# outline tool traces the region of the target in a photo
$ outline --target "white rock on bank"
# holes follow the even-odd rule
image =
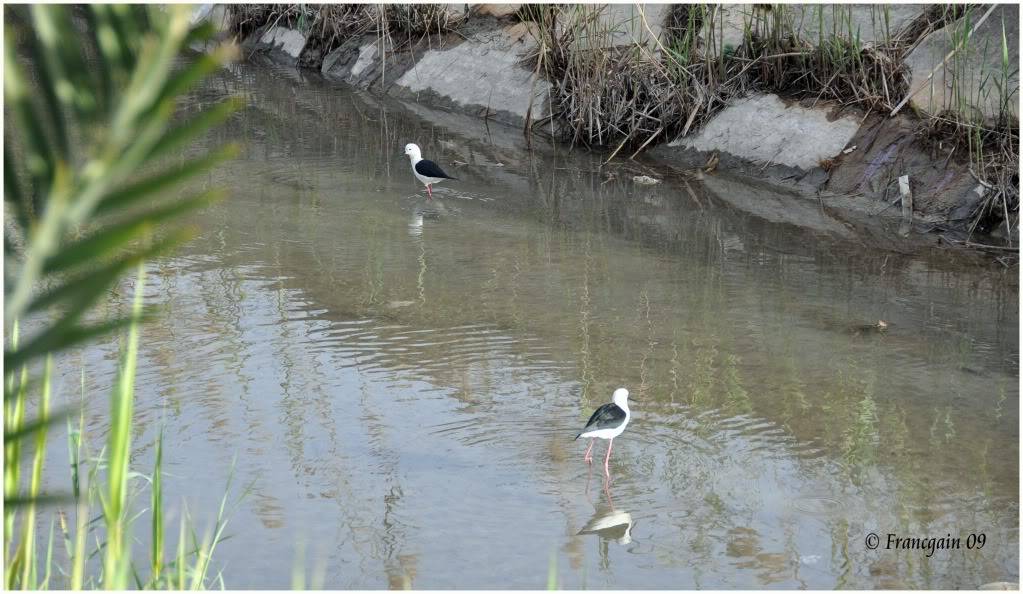
[[[624,46],[634,44],[644,46],[651,50],[658,50],[658,40],[662,37],[663,28],[672,5],[661,4],[623,3],[611,4],[574,5],[575,11],[570,10],[568,14],[574,14],[584,30],[596,32],[593,36],[579,35],[574,39],[574,47],[578,49],[589,49]],[[596,17],[589,11],[598,11]]]
[[[818,44],[822,31],[824,37],[837,36],[850,41],[859,40],[861,45],[882,43],[897,35],[902,29],[931,6],[920,4],[889,4],[883,5],[861,4],[806,4],[798,5],[784,5],[792,29],[803,39],[814,45]]]
[[[189,45],[196,51],[207,51],[219,45],[220,42],[229,39],[231,35],[231,20],[227,4],[201,4],[193,6],[192,23],[197,24],[203,22],[209,23],[215,31],[214,39],[201,42],[193,42]]]
[[[496,18],[506,18],[516,14],[522,5],[520,4],[476,4],[473,10],[478,14],[492,16]]]
[[[912,73],[910,92],[916,92],[910,103],[916,108],[930,114],[936,114],[947,108],[955,108],[960,97],[976,111],[975,115],[980,115],[991,121],[998,117],[1000,108],[999,85],[1003,85],[1002,76],[1002,42],[1003,24],[1007,42],[1009,73],[1007,88],[1016,90],[1007,103],[1009,110],[1018,121],[1019,87],[1019,6],[1006,4],[997,7],[973,34],[970,40],[943,66],[939,66],[947,55],[955,46],[955,39],[965,33],[966,19],[961,19],[955,23],[927,35],[905,59]],[[969,22],[970,28],[984,13],[987,7],[973,7]],[[928,80],[928,75],[938,66],[932,79]]]
[[[731,46],[735,48],[742,44],[745,29],[764,32],[769,22],[776,18],[772,11],[783,10],[782,20],[793,33],[811,45],[816,46],[821,38],[821,31],[828,37],[833,35],[851,40],[856,38],[863,45],[882,42],[894,36],[921,14],[929,6],[920,4],[878,5],[861,4],[851,5],[827,5],[813,4],[771,5],[737,4],[720,4],[713,20],[705,23],[700,34],[700,41],[707,39],[708,29],[713,26],[711,33],[715,39],[714,56],[719,48]]]
[[[734,50],[743,43],[746,27],[752,28],[762,9],[758,11],[753,4],[719,4],[713,14],[713,18],[704,23],[699,34],[699,43],[704,46],[709,35],[713,36],[713,55],[717,56],[717,49],[730,47]]]
[[[519,118],[525,118],[531,99],[531,91],[535,91],[532,114],[536,120],[545,114],[549,84],[541,79],[534,80],[533,72],[522,66],[521,61],[534,47],[525,25],[521,23],[481,37],[471,39],[449,49],[426,51],[418,62],[398,79],[394,85],[412,93],[432,92],[462,107],[478,108],[481,113],[488,110],[499,120],[503,111]]]
[[[359,48],[359,54],[355,64],[352,67],[350,75],[352,79],[356,79],[369,67],[370,67],[377,58],[378,50],[378,45],[375,43],[368,43]]]
[[[445,4],[441,4],[449,15],[453,17],[464,17],[469,11],[469,4],[463,3],[449,3]]]
[[[260,39],[260,43],[270,46],[273,49],[283,53],[297,61],[307,42],[306,37],[299,31],[284,27],[278,26],[274,26],[264,32]]]
[[[697,135],[674,140],[669,146],[684,147],[706,152],[721,151],[750,161],[786,165],[806,170],[816,167],[823,160],[832,158],[842,152],[859,128],[859,120],[851,115],[830,120],[828,110],[820,108],[810,109],[795,104],[787,105],[775,94],[763,94],[744,98],[726,108],[709,121]]]

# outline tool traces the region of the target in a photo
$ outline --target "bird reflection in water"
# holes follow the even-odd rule
[[[599,539],[598,547],[602,569],[608,569],[610,564],[609,554],[609,545],[612,541],[621,546],[629,545],[633,542],[631,533],[635,523],[630,513],[621,509],[616,509],[610,492],[610,481],[605,479],[602,490],[606,498],[594,503],[595,513],[577,534],[582,535],[597,535]],[[586,492],[589,498],[589,477]]]
[[[442,215],[447,214],[447,210],[440,200],[436,200],[431,203],[419,203],[415,205],[411,219],[408,226],[409,234],[414,237],[421,237],[423,232],[424,223],[427,221],[436,221],[441,219]]]
[[[631,514],[627,511],[606,507],[601,504],[597,508],[595,513],[577,534],[580,535],[594,534],[600,537],[602,546],[606,548],[608,542],[613,541],[620,545],[629,545],[632,541],[631,533],[634,523]]]
[[[424,220],[424,216],[419,212],[415,212],[408,226],[410,236],[419,237],[422,235]]]

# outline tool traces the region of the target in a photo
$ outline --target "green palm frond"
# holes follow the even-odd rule
[[[141,179],[136,173],[151,169],[156,161],[226,118],[238,105],[230,100],[193,119],[171,126],[177,97],[229,58],[231,49],[220,49],[177,69],[176,60],[188,42],[209,36],[209,28],[191,26],[188,7],[90,6],[85,13],[86,32],[77,30],[70,7],[38,5],[27,8],[30,33],[22,48],[16,48],[13,34],[6,35],[4,92],[16,133],[15,150],[5,149],[5,195],[18,223],[5,239],[17,255],[7,263],[14,273],[5,280],[5,323],[39,310],[58,311],[56,325],[69,329],[67,340],[48,343],[47,351],[73,346],[76,340],[89,336],[79,319],[132,264],[180,241],[159,240],[153,235],[158,226],[209,203],[217,194],[153,203],[162,194],[235,153],[230,146]],[[5,367],[12,369],[41,353],[30,337],[21,349],[5,351]],[[72,137],[89,141],[77,144]]]
[[[10,551],[16,510],[62,500],[62,496],[24,490],[17,481],[23,442],[67,418],[70,410],[42,411],[37,419],[26,418],[26,400],[32,387],[48,383],[49,365],[40,382],[32,364],[40,358],[92,340],[145,319],[152,313],[137,307],[122,317],[96,319],[88,313],[131,269],[187,240],[193,233],[181,225],[182,217],[224,196],[217,190],[181,196],[181,184],[238,153],[236,146],[225,146],[181,160],[180,150],[211,127],[226,120],[240,103],[230,99],[187,119],[176,114],[178,99],[199,81],[234,57],[234,47],[226,45],[206,54],[180,59],[190,43],[211,39],[212,27],[191,23],[191,7],[146,5],[36,5],[8,7],[4,45],[4,94],[7,122],[4,143],[4,202],[11,221],[5,226],[4,333],[10,336],[18,321],[32,317],[31,331],[5,343],[5,464],[5,551]]]

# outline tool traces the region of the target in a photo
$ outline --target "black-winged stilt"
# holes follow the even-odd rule
[[[412,142],[406,145],[404,153],[409,156],[414,174],[417,179],[426,186],[430,199],[432,199],[432,192],[431,185],[449,179],[458,179],[448,175],[434,162],[422,158],[420,147]]]
[[[604,464],[605,474],[609,477],[608,465],[614,439],[624,431],[631,417],[631,413],[628,405],[629,391],[624,388],[618,388],[613,394],[613,401],[598,408],[591,416],[585,427],[575,438],[588,437],[592,439],[584,457],[585,462],[592,463],[591,452],[596,438],[607,439],[609,443]]]

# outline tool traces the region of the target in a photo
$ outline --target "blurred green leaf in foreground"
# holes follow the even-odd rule
[[[132,541],[126,503],[138,321],[146,315],[140,304],[144,262],[189,238],[190,232],[180,224],[183,216],[221,197],[218,191],[185,194],[182,183],[237,153],[234,145],[196,154],[190,143],[238,107],[231,99],[189,119],[174,117],[179,96],[234,56],[231,44],[181,61],[190,44],[212,38],[212,26],[191,23],[192,6],[118,5],[75,7],[64,5],[5,6],[4,85],[5,113],[4,164],[4,418],[4,537],[5,587],[26,589],[50,587],[54,526],[52,522],[42,578],[37,574],[35,531],[37,507],[74,499],[79,514],[75,537],[59,515],[71,563],[68,585],[126,588],[131,574],[137,587],[172,585],[158,574],[143,583],[126,562]],[[121,357],[120,372],[111,397],[111,432],[101,457],[107,485],[79,489],[81,435],[73,430],[68,409],[51,410],[51,355],[122,328],[129,328],[129,339]],[[47,431],[66,422],[73,467],[68,495],[40,492]],[[91,581],[83,579],[88,507],[100,499],[106,535],[102,573]],[[91,322],[89,312],[130,270],[139,270],[133,311]],[[30,445],[34,447],[27,482],[20,471]],[[185,586],[184,567],[177,565],[178,585]],[[159,460],[151,481],[159,486]],[[205,578],[206,547],[199,582]]]

